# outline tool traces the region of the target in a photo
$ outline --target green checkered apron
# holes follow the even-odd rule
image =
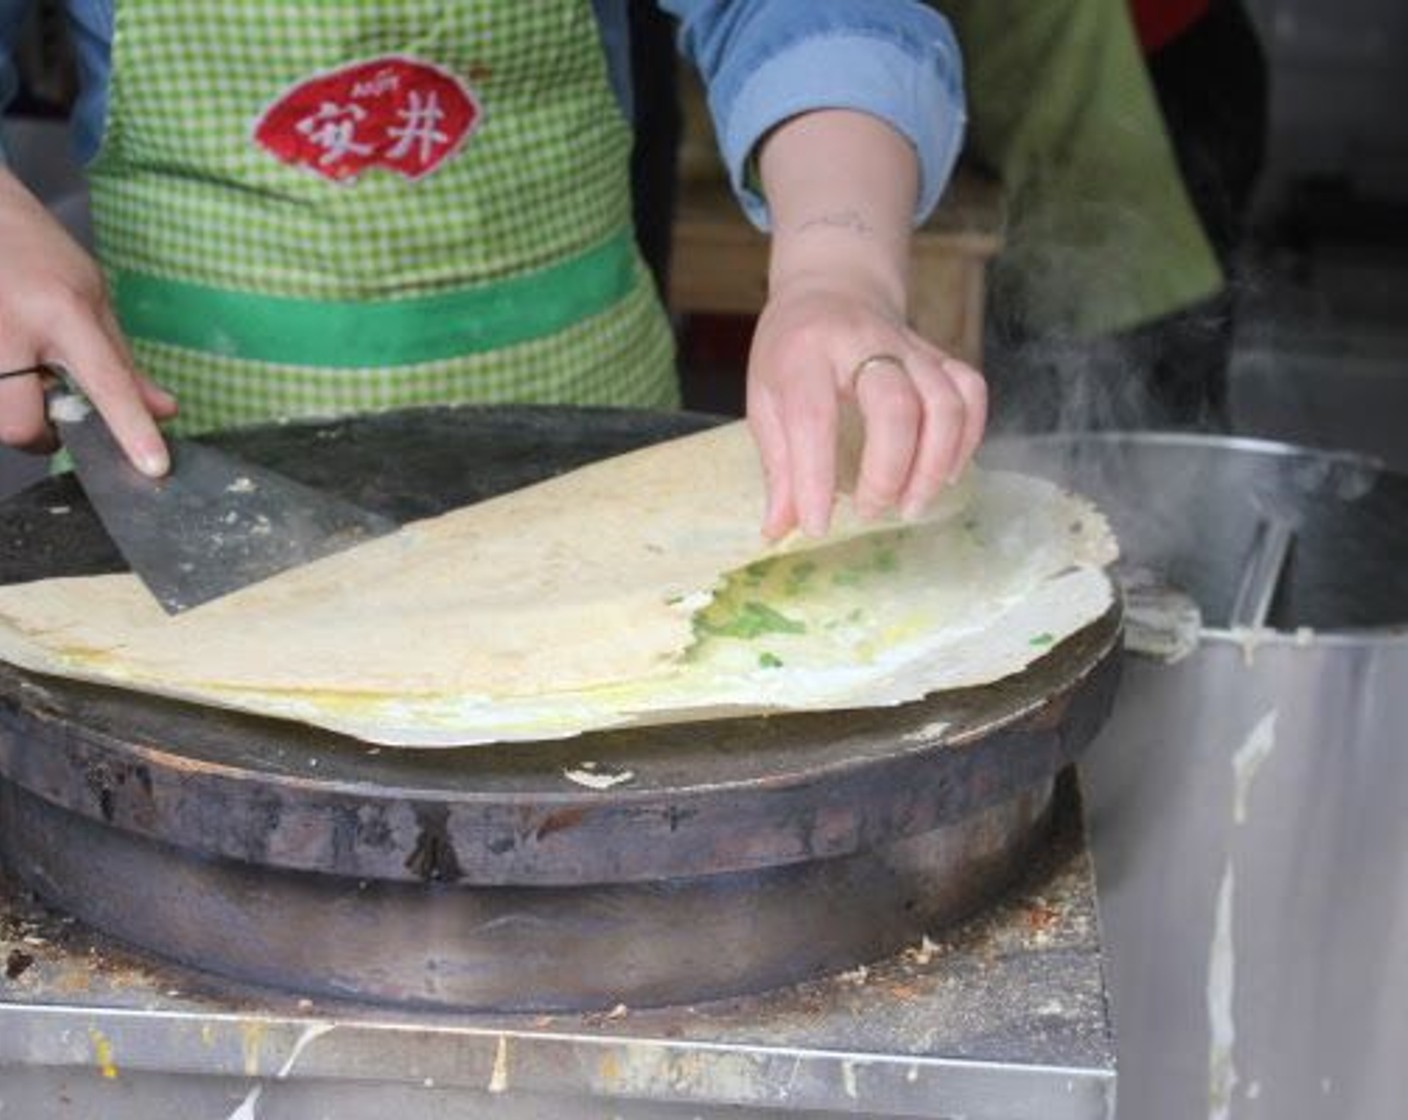
[[[670,330],[631,237],[628,173],[629,131],[611,90],[589,0],[123,0],[117,6],[107,132],[91,173],[97,240],[119,318],[141,367],[179,396],[185,432],[282,417],[325,415],[445,402],[543,402],[653,407],[676,403]]]

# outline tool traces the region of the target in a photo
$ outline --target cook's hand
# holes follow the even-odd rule
[[[749,365],[749,417],[767,476],[769,496],[763,531],[774,539],[799,524],[806,533],[819,536],[828,528],[836,485],[839,418],[843,405],[853,402],[862,417],[864,436],[855,500],[861,515],[873,515],[893,506],[912,517],[965,465],[983,436],[987,398],[982,377],[911,331],[905,324],[911,224],[918,195],[919,165],[909,140],[880,119],[858,110],[822,109],[792,117],[772,131],[761,145],[757,164],[773,221],[768,303],[758,323]]]
[[[854,499],[859,514],[868,518],[895,507],[906,517],[916,517],[945,483],[955,479],[974,453],[982,437],[986,416],[986,385],[980,374],[914,333],[878,293],[803,284],[799,289],[775,289],[758,323],[750,356],[747,414],[763,463],[769,489],[764,534],[775,539],[799,524],[810,535],[822,535],[828,527],[836,485],[839,421],[843,405],[853,403],[864,422],[864,442]]]
[[[47,363],[63,365],[101,413],[132,462],[147,475],[162,475],[169,467],[169,455],[155,420],[175,415],[176,401],[137,370],[110,307],[101,274],[96,264],[16,178],[0,166],[0,372]],[[0,379],[0,444],[43,453],[54,450],[57,442],[46,415],[42,388],[36,376]]]

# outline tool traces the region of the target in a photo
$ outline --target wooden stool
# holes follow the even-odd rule
[[[994,181],[967,170],[958,171],[938,209],[914,237],[911,300],[913,325],[923,336],[953,354],[975,364],[981,363],[987,262],[1001,247],[1002,212],[999,186]],[[765,303],[768,242],[743,216],[725,180],[712,180],[683,182],[674,220],[669,305],[672,312],[756,315]]]

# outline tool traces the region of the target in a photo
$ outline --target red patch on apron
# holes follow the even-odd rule
[[[400,56],[388,56],[324,72],[295,85],[276,100],[255,122],[254,141],[284,163],[304,168],[335,182],[353,182],[370,167],[382,167],[413,181],[433,171],[462,146],[481,118],[481,109],[472,91],[453,74],[432,65]]]

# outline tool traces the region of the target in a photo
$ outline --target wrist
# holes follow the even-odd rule
[[[837,247],[835,251],[819,251],[793,255],[775,255],[769,271],[768,296],[770,301],[782,301],[822,294],[848,296],[865,304],[894,322],[903,323],[907,317],[908,287],[905,267],[888,261],[867,260],[843,247]]]
[[[759,164],[773,219],[769,288],[773,294],[817,283],[827,288],[858,290],[903,315],[907,295],[912,215],[918,169],[909,143],[881,121],[861,113],[837,110],[813,112],[791,119],[772,134],[761,149]]]

